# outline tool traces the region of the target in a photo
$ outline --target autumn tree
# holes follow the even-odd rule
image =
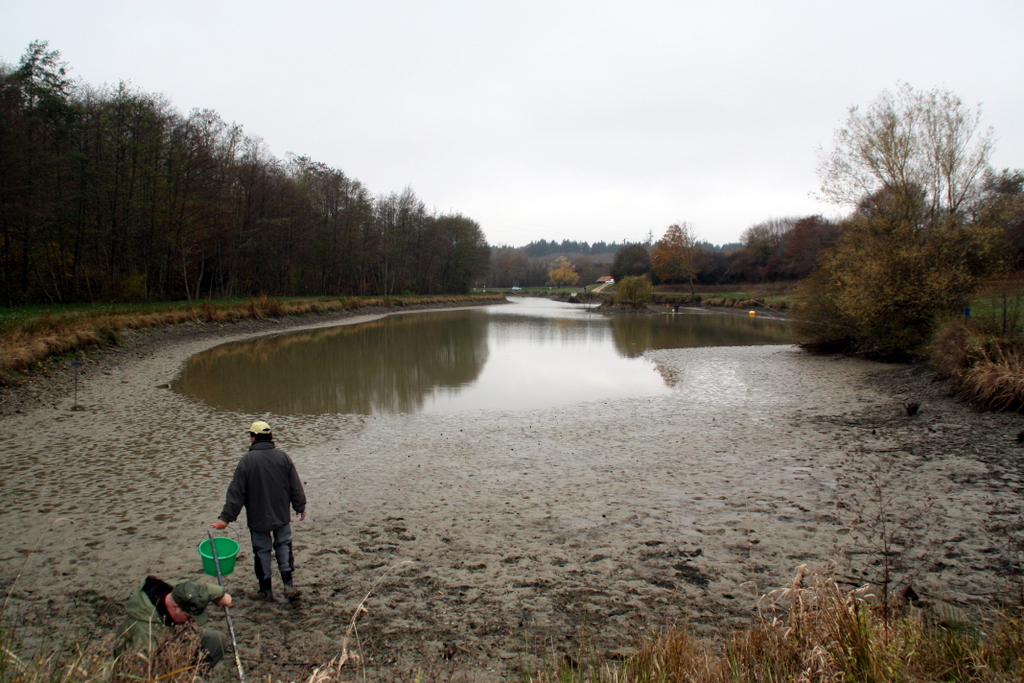
[[[431,238],[429,251],[433,267],[426,271],[430,279],[423,284],[422,291],[426,293],[468,293],[477,279],[485,276],[489,268],[489,248],[482,230],[477,222],[459,213],[432,217],[429,226]]]
[[[836,132],[834,149],[821,157],[822,194],[838,203],[855,207],[835,248],[828,253],[807,284],[811,303],[801,316],[808,347],[841,350],[879,358],[896,358],[916,354],[929,339],[941,314],[961,308],[990,264],[994,242],[990,228],[972,218],[967,210],[980,195],[991,148],[991,132],[979,131],[980,113],[966,107],[957,96],[946,90],[916,91],[904,84],[894,93],[885,92],[864,111],[851,107],[845,125]]]
[[[921,209],[933,220],[962,211],[979,196],[989,165],[993,142],[992,129],[980,130],[981,109],[970,109],[951,91],[938,88],[927,91],[914,90],[909,84],[900,84],[895,93],[885,90],[864,112],[855,106],[849,109],[845,125],[836,131],[834,149],[820,154],[818,171],[822,179],[822,195],[840,205],[857,208],[879,197],[887,205],[894,192],[912,192],[921,196]]]
[[[67,218],[70,213],[70,200],[74,195],[74,166],[80,152],[75,146],[81,112],[72,98],[74,84],[68,76],[69,66],[61,60],[59,51],[49,50],[47,42],[33,41],[15,69],[0,63],[0,231],[2,235],[2,296],[5,304],[25,303],[34,299],[52,301],[61,299],[66,252],[59,243],[66,220],[54,221],[51,216]]]
[[[548,276],[550,281],[554,287],[566,287],[575,286],[579,280],[579,275],[574,267],[566,258],[562,257],[558,261],[553,268],[548,271]]]
[[[674,224],[668,227],[663,238],[656,243],[651,254],[651,260],[655,275],[662,281],[671,283],[684,282],[690,282],[691,294],[695,294],[694,281],[697,274],[695,266],[695,258],[697,247],[696,235],[692,227],[688,223],[684,222],[679,224]]]

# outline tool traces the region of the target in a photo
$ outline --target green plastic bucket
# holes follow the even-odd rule
[[[219,562],[221,576],[232,574],[239,549],[239,543],[231,537],[216,537],[213,542]],[[211,550],[210,540],[206,539],[199,544],[198,551],[201,557],[204,572],[209,575],[217,577],[217,570]]]

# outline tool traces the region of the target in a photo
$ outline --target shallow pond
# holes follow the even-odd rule
[[[648,350],[687,347],[786,344],[794,341],[787,322],[686,310],[658,315],[603,315],[586,306],[535,298],[511,298],[511,303],[486,307],[393,315],[369,322],[275,335],[221,345],[192,357],[172,389],[222,409],[259,414],[364,414],[457,411],[474,409],[505,410],[545,408],[588,401],[668,393],[673,390],[655,365],[642,356]]]

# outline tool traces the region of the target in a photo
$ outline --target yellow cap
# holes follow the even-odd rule
[[[252,423],[249,432],[255,434],[271,434],[272,430],[269,424],[263,421],[256,421]]]

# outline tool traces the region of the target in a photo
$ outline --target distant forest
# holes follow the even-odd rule
[[[694,274],[694,284],[711,285],[796,280],[804,279],[813,268],[821,250],[834,245],[842,230],[842,226],[817,215],[799,218],[772,219],[747,228],[743,233],[740,242],[716,245],[703,241],[693,241],[690,268]],[[647,274],[656,285],[669,281],[658,277],[651,255],[658,243],[613,243],[540,240],[519,248],[500,247],[492,249],[491,268],[488,284],[499,287],[522,286],[546,286],[550,269],[559,258],[566,258],[579,275],[579,285],[593,284],[600,276],[610,275],[618,279],[627,275]]]
[[[598,241],[591,244],[585,241],[581,242],[572,240],[552,241],[542,239],[530,243],[521,248],[528,257],[539,257],[553,255],[569,255],[576,254],[586,256],[598,256],[606,254],[614,254],[622,246],[629,243],[625,242],[621,244],[613,242]],[[716,245],[703,241],[696,243],[698,247],[710,252],[724,252],[742,248],[742,243],[733,243],[722,245]]]
[[[850,219],[832,221],[818,215],[767,220],[744,229],[740,242],[720,245],[695,240],[689,227],[684,232],[686,238],[676,244],[670,244],[671,225],[661,239],[640,243],[597,243],[541,240],[520,248],[496,247],[492,249],[490,274],[486,280],[489,285],[500,287],[543,287],[549,284],[549,272],[563,257],[576,270],[579,286],[593,284],[599,277],[609,275],[617,279],[629,275],[647,275],[654,284],[721,285],[804,280],[812,273],[823,251],[835,247],[848,227]],[[980,194],[970,212],[972,220],[982,220],[993,226],[993,263],[1000,263],[1012,272],[1024,271],[1024,171],[1007,169],[986,176],[980,186]]]
[[[0,305],[88,301],[137,301],[299,295],[375,295],[467,292],[488,270],[489,248],[477,222],[460,214],[432,214],[412,191],[375,196],[355,178],[308,157],[273,158],[262,142],[210,110],[176,111],[163,96],[140,92],[126,84],[100,89],[68,78],[68,66],[43,42],[33,42],[16,66],[0,63]]]

